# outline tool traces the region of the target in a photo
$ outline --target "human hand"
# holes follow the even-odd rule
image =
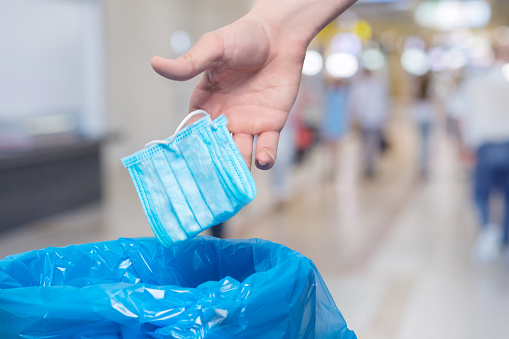
[[[188,80],[204,72],[203,77],[191,95],[190,110],[202,109],[208,112],[214,118],[224,113],[229,121],[228,127],[240,151],[249,167],[251,167],[254,136],[258,136],[256,144],[255,161],[257,167],[264,170],[272,167],[276,158],[279,135],[286,121],[297,94],[300,82],[301,72],[307,46],[306,42],[278,31],[256,14],[251,13],[231,24],[203,35],[190,51],[176,59],[152,58],[152,66],[156,72],[169,79],[181,81]]]
[[[164,77],[174,80],[184,81],[192,78],[203,72],[203,77],[191,96],[190,111],[203,108],[214,118],[224,113],[229,121],[228,127],[240,151],[249,167],[251,167],[254,136],[258,136],[256,146],[255,163],[259,169],[270,169],[275,162],[279,136],[297,95],[306,50],[309,43],[318,32],[357,0],[259,0],[248,14],[234,23],[202,36],[189,52],[176,59],[152,58],[153,69]]]

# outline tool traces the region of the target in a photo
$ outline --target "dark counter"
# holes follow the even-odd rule
[[[101,196],[100,155],[101,141],[74,141],[51,147],[37,148],[25,151],[0,153],[0,231],[6,229],[18,226],[88,204],[99,201]]]

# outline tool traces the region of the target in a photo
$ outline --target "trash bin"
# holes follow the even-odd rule
[[[225,240],[199,236],[167,248],[161,246],[154,238],[122,239],[112,241],[37,250],[10,256],[0,260],[0,338],[321,338],[357,338],[348,328],[312,261],[287,247],[259,239],[245,240]]]

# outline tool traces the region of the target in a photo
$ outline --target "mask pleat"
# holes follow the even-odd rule
[[[149,220],[151,220],[156,217],[151,207],[153,204],[150,198],[150,193],[147,188],[146,179],[144,173],[144,168],[141,163],[136,163],[128,167],[128,170],[133,182],[135,183],[135,187],[142,202],[142,205],[147,216]]]
[[[175,158],[168,158],[170,154],[165,153],[168,162],[173,172],[179,174],[179,185],[187,202],[188,205],[194,214],[195,219],[198,223],[200,227],[200,232],[214,223],[214,216],[206,202],[195,181],[187,163],[178,145],[182,143],[180,142],[171,148],[173,152],[174,150]]]
[[[139,196],[142,202],[142,206],[151,227],[155,235],[164,243],[167,237],[167,233],[164,229],[154,207],[155,205],[153,201],[152,193],[149,189],[148,181],[154,179],[146,177],[146,171],[144,163],[140,162],[137,162],[129,165],[129,172],[134,183]]]
[[[168,160],[164,153],[172,154],[174,150],[168,150],[170,151],[156,153],[152,158],[153,165],[164,187],[170,203],[177,217],[179,224],[186,234],[191,237],[201,232],[201,229],[197,222],[181,189],[181,185],[185,185],[190,181],[192,181],[192,177],[180,176],[178,182]]]
[[[239,180],[238,174],[228,158],[224,157],[223,152],[219,147],[220,147],[216,139],[218,133],[213,133],[209,127],[200,131],[202,135],[210,141],[210,145],[209,150],[211,159],[216,170],[219,174],[220,180],[225,191],[231,199],[235,199],[236,203],[243,200],[238,198],[244,195],[243,187]]]
[[[174,241],[185,240],[187,236],[180,226],[179,220],[177,219],[169,200],[169,198],[166,192],[162,181],[159,175],[155,169],[151,159],[144,161],[145,169],[148,175],[145,176],[148,191],[150,192],[154,205],[154,211],[156,211],[158,218],[158,227],[163,227],[167,232],[169,237]],[[164,227],[164,225],[171,225],[171,227]]]
[[[225,221],[233,213],[234,209],[233,205],[229,198],[221,187],[223,186],[220,181],[214,165],[207,149],[203,142],[210,142],[207,140],[201,141],[195,134],[182,140],[179,144],[180,149],[184,158],[201,193],[215,218],[214,224]]]

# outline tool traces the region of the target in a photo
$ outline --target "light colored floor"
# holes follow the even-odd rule
[[[433,141],[433,156],[430,176],[425,182],[416,175],[415,154],[416,135],[411,125],[403,120],[394,122],[389,129],[392,145],[390,152],[381,158],[379,176],[372,182],[359,177],[359,146],[355,137],[349,137],[343,145],[334,179],[330,178],[325,147],[318,147],[302,165],[290,174],[295,193],[286,205],[277,209],[271,189],[270,173],[255,172],[259,195],[254,202],[231,220],[227,226],[228,237],[236,238],[262,238],[281,243],[304,254],[315,262],[350,327],[363,339],[504,338],[509,335],[509,267],[498,265],[482,269],[473,267],[470,262],[469,253],[476,234],[476,223],[469,196],[468,173],[458,162],[453,144],[442,131],[436,132]],[[123,171],[105,178],[105,198],[102,205],[92,206],[0,234],[0,257],[32,249],[112,239],[122,237],[151,236],[151,232],[127,173]]]

